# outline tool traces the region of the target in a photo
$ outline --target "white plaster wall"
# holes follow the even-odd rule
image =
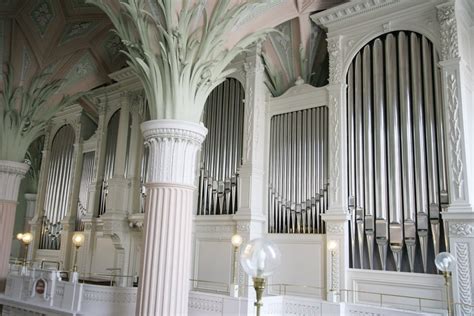
[[[267,238],[273,241],[280,249],[282,256],[282,261],[279,268],[268,280],[268,285],[275,284],[268,287],[268,294],[275,295],[293,295],[310,296],[313,298],[323,298],[325,295],[325,264],[325,235],[299,234],[268,234]]]
[[[381,271],[354,269],[349,269],[347,276],[348,278],[348,290],[359,291],[356,293],[352,292],[340,291],[341,299],[351,303],[362,304],[380,305],[381,303],[385,306],[402,307],[405,309],[418,310],[420,306],[424,309],[440,308],[444,308],[445,304],[441,302],[446,300],[445,293],[444,278],[440,275],[401,272]],[[382,296],[373,293],[378,293],[387,294]]]
[[[110,271],[105,270],[108,268],[113,268],[115,260],[115,249],[111,239],[108,237],[97,237],[95,242],[92,257],[91,273],[99,273],[110,274]]]

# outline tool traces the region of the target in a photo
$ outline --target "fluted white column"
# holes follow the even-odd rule
[[[171,120],[154,120],[142,123],[141,127],[146,144],[149,148],[149,159],[147,191],[145,206],[145,233],[137,310],[137,315],[187,315],[188,302],[193,206],[193,195],[195,188],[197,154],[208,130],[202,125],[185,121]]]
[[[15,219],[15,214],[20,183],[28,170],[29,166],[27,164],[16,162],[0,160],[0,292],[3,292],[5,287],[5,282],[8,271],[8,264],[13,236],[13,231]]]

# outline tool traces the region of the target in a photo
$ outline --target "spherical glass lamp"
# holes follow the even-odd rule
[[[240,260],[242,266],[247,274],[252,277],[265,278],[271,275],[277,269],[281,262],[281,253],[277,246],[269,240],[259,238],[251,241],[242,249]]]
[[[454,270],[456,263],[456,259],[453,255],[448,252],[440,252],[435,258],[435,264],[438,270],[442,271],[445,282],[445,287],[447,300],[448,314],[449,316],[453,315],[453,310],[451,301],[450,282],[450,273]]]
[[[22,241],[23,235],[23,233],[19,233],[16,235],[16,239],[20,241]]]
[[[259,316],[262,303],[262,298],[265,287],[265,278],[273,274],[273,272],[277,269],[281,262],[281,253],[277,246],[272,242],[262,238],[251,240],[242,250],[240,260],[242,266],[247,274],[253,278],[254,288],[256,292],[256,301],[254,304],[256,307],[256,314]]]
[[[452,272],[454,269],[456,263],[456,259],[453,255],[448,252],[441,252],[436,256],[435,260],[435,264],[438,270],[442,272]]]

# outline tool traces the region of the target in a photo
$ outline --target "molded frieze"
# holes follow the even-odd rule
[[[457,223],[449,225],[449,235],[450,235],[454,237],[465,237],[469,236],[470,237],[474,237],[474,225],[470,224],[460,223]]]

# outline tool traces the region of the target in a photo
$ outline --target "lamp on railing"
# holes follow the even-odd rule
[[[237,275],[238,273],[238,252],[241,245],[243,241],[242,237],[238,234],[234,234],[231,239],[231,241],[233,248],[233,259],[232,278],[232,282],[231,291],[230,295],[234,297],[239,297],[239,284]]]
[[[445,281],[445,285],[447,300],[448,314],[449,316],[453,315],[453,311],[451,301],[450,290],[449,285],[449,281],[452,270],[453,271],[456,264],[456,259],[453,255],[448,252],[441,252],[436,256],[435,260],[435,264],[438,270],[442,271]]]
[[[72,279],[73,283],[78,281],[77,262],[77,257],[79,248],[84,244],[85,237],[83,233],[75,232],[72,238],[72,242],[75,247],[73,269],[73,275]]]
[[[29,246],[33,240],[33,235],[29,232],[25,233],[20,233],[16,235],[17,239],[21,240],[25,248],[24,259],[23,263],[22,274],[26,274],[27,270],[28,252],[28,250]]]
[[[248,275],[253,278],[254,288],[256,292],[256,301],[254,304],[256,307],[256,315],[259,316],[262,303],[262,298],[265,287],[265,278],[269,277],[279,267],[281,260],[281,253],[277,246],[272,242],[263,238],[259,238],[251,241],[246,245],[241,254],[240,261],[242,266]]]

